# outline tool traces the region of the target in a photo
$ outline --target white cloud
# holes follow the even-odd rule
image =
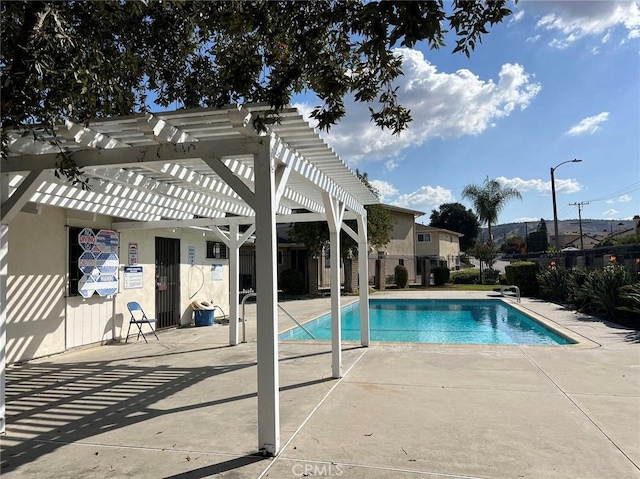
[[[390,172],[394,170],[399,166],[398,162],[393,159],[390,159],[385,162],[385,166],[388,172],[389,171]]]
[[[426,60],[420,51],[403,48],[395,51],[403,57],[403,75],[398,80],[400,102],[411,109],[413,120],[408,129],[397,136],[387,131],[381,131],[370,119],[368,105],[345,98],[347,114],[325,137],[340,156],[347,161],[354,162],[365,159],[378,159],[397,156],[401,150],[410,146],[419,145],[432,138],[455,138],[465,135],[479,135],[498,119],[507,117],[517,109],[524,110],[541,90],[541,84],[533,82],[520,64],[504,64],[499,71],[497,81],[490,79],[484,80],[467,69],[462,69],[452,73],[438,72],[437,68]],[[311,108],[307,105],[296,105],[307,119]]]
[[[395,197],[398,193],[398,191],[392,184],[385,181],[377,180],[373,180],[369,182],[372,186],[378,190],[380,197],[380,201],[384,203],[389,202],[391,198]]]
[[[536,191],[542,193],[551,193],[551,181],[546,181],[539,179],[532,179],[526,180],[518,177],[512,178],[507,178],[502,176],[495,179],[504,186],[509,187],[516,188],[521,194],[530,191]],[[556,193],[564,193],[568,194],[575,193],[582,190],[583,187],[580,183],[573,179],[563,179],[555,178],[555,187]]]
[[[612,208],[608,210],[607,210],[602,213],[605,217],[614,217],[619,213],[620,213],[619,211]]]
[[[525,14],[525,10],[519,10],[511,17],[508,23],[509,26],[518,22],[521,21]]]
[[[398,196],[392,203],[394,205],[427,212],[441,205],[441,204],[454,202],[455,198],[449,189],[447,189],[440,186],[433,187],[429,186],[423,186],[411,193]]]
[[[634,1],[561,1],[555,2],[527,1],[522,4],[528,9],[542,13],[536,27],[554,32],[556,38],[549,44],[558,48],[565,48],[580,38],[587,36],[604,34],[603,43],[609,40],[610,29],[622,26],[627,30],[627,38],[638,38],[640,34],[640,5]],[[560,33],[563,37],[557,37]]]
[[[534,43],[538,41],[541,37],[541,35],[537,34],[537,35],[529,37],[526,40],[526,42]]]
[[[606,200],[605,203],[608,204],[612,204],[616,202],[613,200]]]
[[[513,220],[514,222],[518,223],[522,223],[539,222],[540,218],[532,217],[521,217]]]
[[[574,136],[585,134],[592,134],[600,129],[600,124],[608,120],[609,112],[602,112],[597,115],[589,117],[584,118],[578,123],[572,126],[566,133],[567,135]]]
[[[618,198],[618,201],[622,203],[630,202],[632,199],[630,196],[625,194]]]

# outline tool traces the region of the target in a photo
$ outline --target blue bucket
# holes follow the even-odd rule
[[[204,326],[212,326],[214,323],[214,317],[215,309],[207,310],[200,309],[194,310],[195,316],[195,326],[199,327]]]

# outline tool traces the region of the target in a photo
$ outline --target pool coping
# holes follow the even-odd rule
[[[489,296],[485,298],[455,298],[464,301],[500,301],[512,307],[522,314],[526,315],[546,329],[574,343],[571,344],[480,344],[458,343],[430,343],[408,342],[374,341],[370,341],[371,345],[381,346],[426,347],[440,347],[485,348],[489,347],[510,348],[517,347],[530,348],[548,348],[591,349],[601,347],[600,344],[527,307],[508,296],[504,297]],[[298,327],[296,324],[278,332],[278,340],[290,343],[310,343],[329,344],[332,340],[314,339],[280,339],[280,336]],[[314,316],[301,323],[303,326],[331,313],[330,310]],[[356,299],[341,305],[341,310],[347,308],[360,301],[357,297]],[[360,344],[360,341],[348,340],[340,341],[347,345]],[[395,298],[368,298],[372,301],[394,299]],[[405,300],[415,299],[419,300],[427,298],[409,297],[398,298]],[[448,300],[444,298],[428,298],[432,300]]]

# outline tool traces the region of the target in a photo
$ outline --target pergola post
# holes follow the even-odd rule
[[[0,225],[0,433],[4,433],[6,426],[6,333],[7,311],[7,288],[8,266],[8,241],[9,225],[3,221]],[[2,174],[0,178],[0,204],[5,205],[9,197],[8,192],[9,186],[8,181],[10,176],[6,174]],[[8,216],[5,211],[2,211],[2,217]]]
[[[368,253],[367,230],[367,220],[365,216],[358,216],[357,220],[358,228],[359,288],[359,302],[361,339],[361,346],[368,347],[370,343],[369,299],[368,272]]]
[[[325,193],[323,193],[323,200],[325,207],[330,234],[330,272],[331,294],[332,339],[332,377],[337,378],[342,378],[341,324],[340,281],[340,237],[341,225],[344,212],[344,203],[341,202]]]
[[[278,341],[277,288],[276,195],[275,166],[270,154],[270,144],[266,142],[260,152],[254,156],[256,232],[256,262],[257,282],[256,286],[257,298],[257,368],[258,430],[258,445],[261,453],[272,456],[278,453],[280,446]]]
[[[229,249],[230,253],[229,264],[229,345],[234,346],[238,344],[238,322],[239,318],[238,314],[239,304],[239,239],[239,224],[231,224],[229,227]]]

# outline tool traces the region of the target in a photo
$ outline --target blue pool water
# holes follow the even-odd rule
[[[372,341],[393,342],[471,344],[573,344],[569,340],[549,329],[501,300],[370,300],[370,336]],[[348,341],[360,341],[360,329],[359,303],[356,302],[342,309],[342,339]],[[303,325],[319,340],[331,340],[331,315],[328,314]],[[281,340],[308,340],[312,339],[299,326],[280,335]]]

